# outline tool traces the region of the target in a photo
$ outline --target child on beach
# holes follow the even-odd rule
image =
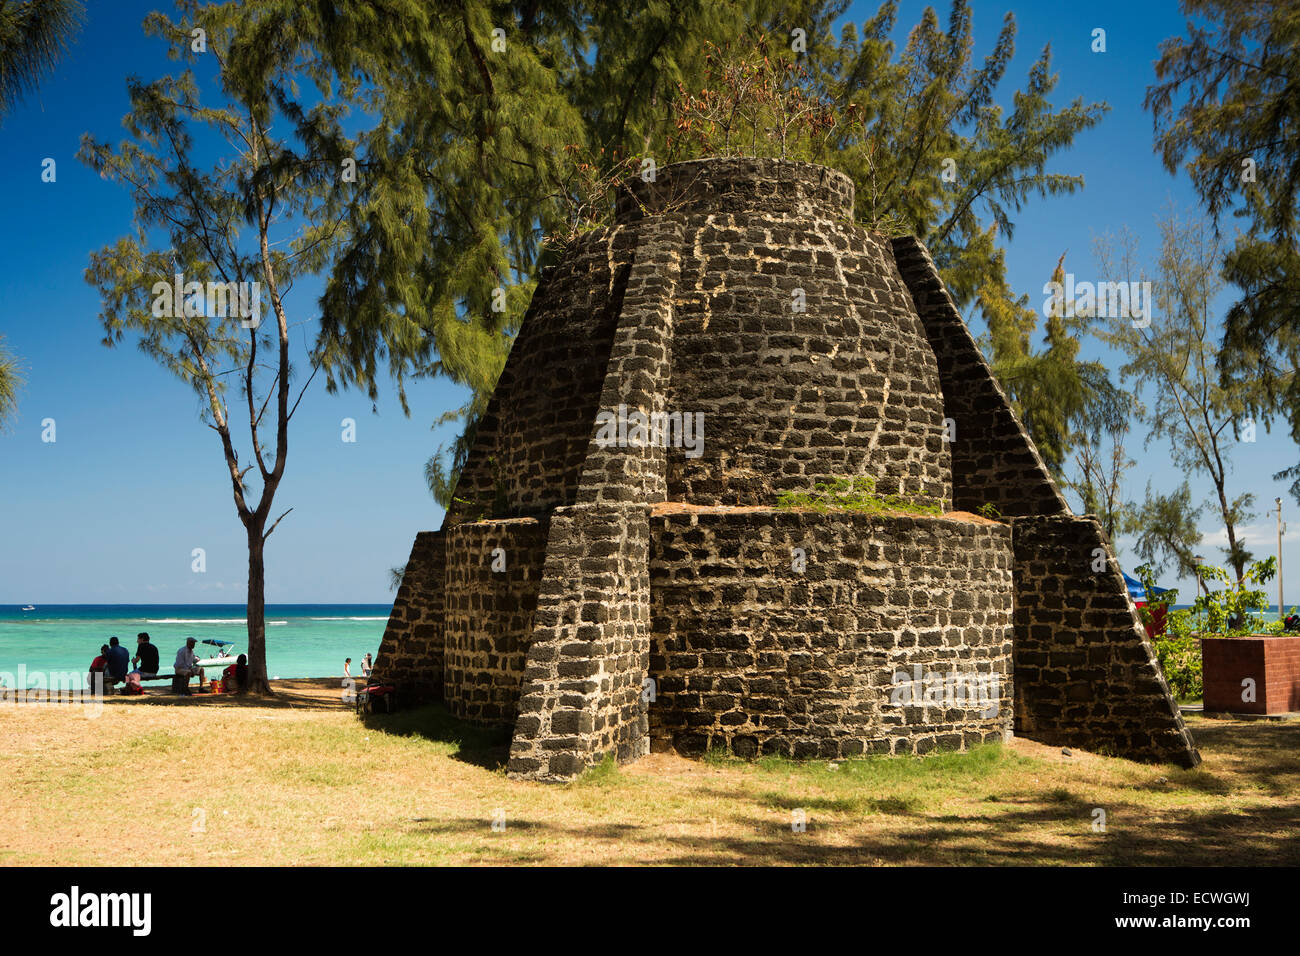
[[[228,693],[243,693],[247,686],[247,656],[241,653],[237,658],[235,663],[227,666],[223,672],[223,692]]]
[[[104,688],[104,674],[107,664],[109,649],[109,645],[105,644],[101,646],[100,655],[93,659],[90,665],[88,676],[88,686],[91,691],[96,689],[95,674],[101,674],[99,687]]]

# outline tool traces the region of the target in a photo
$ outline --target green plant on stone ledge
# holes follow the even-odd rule
[[[993,503],[989,502],[984,504],[978,509],[977,513],[986,518],[992,520],[1000,520],[1002,516],[1001,512]]]
[[[943,513],[940,506],[932,504],[922,504],[904,496],[896,495],[881,495],[876,493],[876,479],[871,476],[859,476],[852,478],[843,478],[815,484],[813,492],[784,492],[779,496],[777,507],[783,509],[805,508],[822,513],[834,510],[873,514],[892,512],[902,512],[927,515],[939,515]]]
[[[671,115],[672,131],[665,145],[669,162],[706,157],[743,157],[818,162],[834,152],[836,142],[851,131],[863,131],[865,110],[850,99],[830,96],[784,43],[759,32],[740,38],[734,43],[704,42],[702,87],[692,90],[679,80]]]

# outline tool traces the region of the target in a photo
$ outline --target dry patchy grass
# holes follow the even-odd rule
[[[160,864],[164,865],[513,864],[1127,864],[1256,865],[1300,863],[1300,722],[1190,720],[1205,762],[1194,771],[1143,765],[1076,751],[1070,756],[1023,739],[962,754],[807,763],[770,759],[749,763],[717,756],[695,761],[661,753],[622,768],[607,764],[567,787],[517,782],[504,776],[508,734],[470,727],[434,707],[360,721],[338,702],[338,681],[283,682],[275,702],[161,697],[110,700],[97,720],[65,708],[4,707],[0,719],[8,745],[0,760],[5,785],[0,793],[0,864],[23,865]],[[1094,808],[1106,810],[1107,832],[1093,832]],[[807,831],[792,832],[792,811],[806,812]],[[504,811],[505,830],[494,833],[490,824],[495,810]]]

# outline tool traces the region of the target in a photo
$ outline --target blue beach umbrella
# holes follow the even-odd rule
[[[1123,575],[1130,596],[1133,600],[1146,602],[1147,598],[1147,593],[1145,588],[1141,581],[1125,573]],[[1168,589],[1157,587],[1151,589],[1153,594],[1158,595],[1166,592]]]

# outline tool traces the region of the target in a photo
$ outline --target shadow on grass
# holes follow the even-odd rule
[[[790,794],[772,791],[761,794],[761,800],[769,806],[786,810],[803,809],[807,811],[817,810],[853,814],[877,814],[903,816],[921,814],[921,809],[918,801],[911,797],[888,797],[880,798],[858,795],[845,795],[801,798]]]
[[[1200,719],[1191,727],[1199,747],[1248,771],[1251,779],[1275,796],[1294,796],[1300,788],[1300,721]],[[1181,786],[1196,786],[1190,775],[1178,781]]]
[[[337,711],[347,709],[341,702],[332,702],[306,696],[278,694],[266,697],[217,694],[197,694],[187,697],[176,695],[145,696],[137,699],[142,706],[168,706],[218,709],[218,708],[325,711]],[[106,706],[113,706],[114,701],[106,701]]]
[[[1259,866],[1296,865],[1300,860],[1300,844],[1293,835],[1300,824],[1300,814],[1295,807],[1259,808],[1244,812],[1190,813],[1176,821],[1152,822],[1140,807],[1110,806],[1106,833],[1093,831],[1093,808],[1088,800],[1039,800],[987,817],[945,815],[916,818],[846,843],[836,839],[839,821],[820,817],[814,804],[807,804],[806,831],[794,832],[789,821],[742,811],[725,815],[725,822],[745,828],[745,834],[711,835],[698,818],[690,821],[696,832],[684,833],[669,820],[652,826],[611,822],[555,823],[508,812],[503,839],[512,834],[556,844],[583,845],[599,839],[620,844],[619,862],[630,864],[697,865],[772,865],[795,864],[847,865],[1122,866]],[[496,839],[487,820],[420,820],[409,832],[427,837]],[[537,852],[503,842],[502,853]]]
[[[457,747],[451,756],[460,761],[492,771],[502,770],[507,764],[512,727],[484,727],[452,716],[444,705],[435,703],[389,714],[364,714],[361,719],[365,727],[376,732],[397,736],[416,737]]]
[[[598,841],[617,846],[616,860],[629,864],[706,865],[854,865],[1251,866],[1300,865],[1300,723],[1199,723],[1195,731],[1214,771],[1167,769],[1169,791],[1202,793],[1201,806],[1155,809],[1138,795],[1091,797],[1087,781],[1033,787],[1027,775],[1037,773],[1035,762],[996,747],[963,755],[843,762],[832,772],[813,762],[774,760],[750,763],[712,758],[764,778],[747,782],[718,780],[691,787],[689,809],[657,813],[649,820],[587,819],[537,808],[536,801],[551,806],[549,787],[530,791],[529,806],[513,806],[505,798],[506,831],[492,834],[488,818],[418,819],[405,833],[468,842],[457,849],[489,860],[545,863],[567,859],[567,849]],[[499,770],[507,753],[508,729],[483,729],[453,718],[441,705],[369,718],[366,725],[385,733],[412,734],[458,746],[457,759]],[[977,802],[980,777],[1007,770],[1026,776],[1013,782],[1012,788]],[[1246,784],[1292,798],[1282,805],[1244,806],[1237,800]],[[618,786],[627,782],[614,766],[595,767],[585,782],[595,786]],[[936,791],[966,792],[966,806],[956,811],[925,796]],[[791,810],[806,811],[805,830],[793,831]],[[591,853],[591,862],[610,862],[606,853]],[[1105,830],[1099,829],[1099,809],[1105,811]],[[1117,781],[1107,786],[1129,789]]]
[[[843,762],[829,775],[815,762],[765,761],[748,765],[754,773],[772,775],[771,783],[754,788],[718,782],[693,789],[693,804],[730,807],[718,819],[745,833],[712,834],[693,819],[690,835],[672,821],[633,827],[618,838],[628,844],[624,862],[655,862],[673,865],[799,864],[1143,866],[1296,866],[1300,860],[1300,722],[1238,722],[1199,722],[1195,732],[1213,770],[1168,768],[1168,781],[1155,785],[1172,793],[1201,794],[1198,806],[1158,812],[1138,794],[1097,800],[1085,782],[1043,787],[1020,786],[957,812],[945,807],[928,813],[926,795],[936,789],[969,790],[981,778],[1000,770],[1033,773],[1034,763],[1000,748],[920,760],[877,759]],[[1238,798],[1257,788],[1287,801],[1279,805],[1243,806]],[[549,827],[546,836],[581,838],[586,828],[566,824]],[[805,832],[792,832],[790,811],[806,810]],[[842,838],[872,815],[871,831]],[[549,826],[520,819],[535,831]]]
[[[188,696],[171,693],[169,682],[155,683],[147,686],[144,695],[130,696],[119,693],[104,698],[104,706],[165,706],[211,708],[289,709],[319,711],[337,711],[349,709],[352,705],[344,700],[340,679],[332,678],[273,681],[274,693],[266,696],[202,692],[195,692]]]

